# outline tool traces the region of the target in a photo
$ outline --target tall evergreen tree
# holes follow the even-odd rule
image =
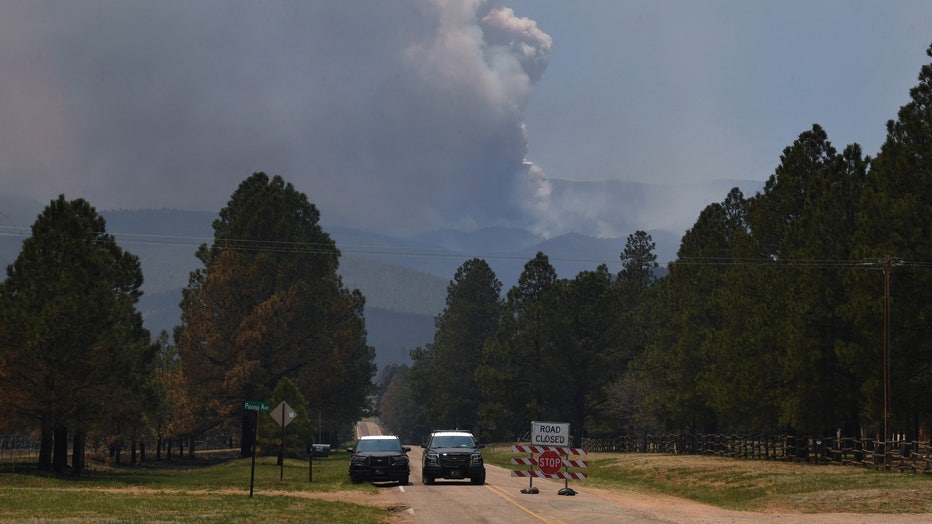
[[[618,369],[620,373],[626,372],[629,361],[643,352],[648,340],[647,328],[649,324],[648,309],[650,302],[649,292],[656,281],[656,275],[659,265],[656,260],[655,245],[651,236],[642,230],[629,235],[624,249],[620,255],[622,266],[617,278],[614,292],[616,297],[615,301],[616,321],[612,331],[619,342]]]
[[[718,419],[712,407],[708,386],[704,382],[705,377],[717,375],[709,372],[716,363],[710,338],[725,326],[724,310],[716,301],[722,289],[728,287],[728,273],[748,232],[746,222],[746,200],[740,190],[734,188],[722,203],[709,205],[700,214],[696,222],[682,238],[677,261],[670,265],[668,275],[656,285],[650,301],[648,315],[650,334],[645,350],[632,364],[632,370],[646,386],[644,396],[646,407],[669,429],[684,429],[692,433],[718,430]]]
[[[927,206],[932,199],[932,62],[921,67],[917,85],[910,90],[910,101],[899,109],[897,119],[887,122],[887,137],[879,153],[872,162],[857,221],[856,258],[874,270],[853,272],[847,286],[852,290],[850,314],[860,327],[861,343],[848,346],[846,354],[863,376],[863,392],[869,405],[866,420],[880,435],[882,428],[883,395],[882,358],[884,342],[884,289],[883,260],[890,256],[892,261],[888,266],[890,281],[889,336],[887,343],[890,356],[890,396],[893,430],[916,438],[921,427],[929,428],[932,410],[925,398],[932,385],[932,293],[932,272],[928,269],[932,256],[932,217]],[[925,53],[932,58],[932,44]]]
[[[859,434],[858,410],[861,398],[858,389],[858,377],[840,356],[840,349],[852,341],[854,327],[842,313],[849,290],[845,283],[846,274],[856,262],[853,255],[856,217],[867,171],[867,162],[857,145],[849,145],[842,154],[833,156],[816,174],[813,181],[815,188],[807,201],[801,218],[787,234],[788,255],[795,260],[791,283],[784,295],[788,325],[783,377],[786,387],[781,408],[784,423],[809,433],[829,434],[840,428],[847,434]]]
[[[837,428],[856,429],[857,421],[852,419],[857,400],[853,377],[838,356],[838,345],[848,337],[851,327],[839,313],[846,300],[844,277],[852,250],[855,203],[859,201],[867,165],[856,145],[847,147],[843,154],[838,154],[819,125],[813,125],[812,129],[801,134],[794,144],[783,151],[781,162],[761,193],[750,201],[748,215],[752,233],[760,248],[761,261],[742,271],[745,275],[756,274],[769,305],[755,309],[767,338],[760,338],[756,348],[767,349],[767,360],[777,355],[779,407],[783,427],[805,432],[829,434]]]
[[[546,295],[553,292],[558,279],[556,271],[542,252],[538,252],[535,258],[526,263],[517,285],[508,291],[495,337],[489,340],[483,349],[483,358],[475,376],[483,395],[481,411],[484,427],[496,427],[498,437],[515,438],[527,432],[530,422],[545,416],[548,399],[543,362],[549,341],[549,316],[544,309],[547,303]]]
[[[618,276],[619,283],[631,288],[636,294],[645,290],[656,280],[656,272],[659,267],[654,252],[656,245],[650,235],[644,231],[639,230],[628,236],[625,247],[620,256],[622,263],[622,268]]]
[[[318,209],[281,177],[255,173],[240,185],[213,225],[215,234],[212,246],[203,245],[196,254],[205,266],[191,274],[182,302],[182,324],[175,334],[192,402],[202,430],[239,415],[242,420],[242,453],[249,454],[254,438],[253,418],[243,411],[243,402],[267,399],[278,380],[292,376],[313,409],[320,409],[333,425],[353,421],[364,408],[374,370],[374,350],[366,344],[363,296],[357,291],[346,291],[337,273],[339,253],[331,237],[320,228]]]
[[[614,285],[612,304],[616,312],[615,321],[611,329],[618,346],[617,351],[615,375],[608,387],[607,395],[611,399],[606,409],[619,416],[599,417],[605,423],[601,431],[611,431],[611,427],[619,423],[623,426],[634,427],[634,418],[639,418],[643,402],[638,397],[643,394],[643,383],[628,374],[629,363],[644,351],[649,338],[648,329],[649,321],[650,295],[657,278],[656,274],[659,267],[654,252],[655,244],[649,234],[640,230],[628,236],[624,250],[620,254],[622,266]]]
[[[857,146],[849,146],[842,155],[835,152],[822,128],[815,124],[782,153],[781,163],[760,194],[745,202],[732,193],[721,206],[710,206],[702,214],[696,228],[686,234],[680,255],[683,259],[671,268],[670,284],[680,287],[674,301],[690,296],[689,289],[702,290],[702,300],[693,302],[685,311],[701,322],[673,343],[676,348],[688,341],[696,342],[698,361],[684,369],[697,369],[696,392],[715,411],[717,423],[731,430],[775,431],[779,427],[807,432],[828,433],[838,427],[855,428],[857,396],[854,378],[839,357],[839,347],[852,330],[840,313],[845,301],[844,277],[852,247],[853,220],[868,164]]]
[[[417,348],[411,352],[412,366],[409,376],[416,401],[424,407],[429,422],[433,428],[463,428],[478,432],[479,414],[481,395],[475,376],[482,359],[482,347],[497,332],[501,307],[501,284],[488,264],[482,259],[470,259],[458,268],[447,289],[446,307],[434,321],[437,329],[433,342],[422,348]]]
[[[107,420],[139,421],[145,412],[154,357],[141,316],[135,308],[143,279],[138,258],[122,250],[106,231],[104,220],[89,203],[82,199],[68,201],[62,195],[48,205],[32,226],[32,236],[24,241],[21,253],[7,269],[7,278],[0,288],[0,331],[6,334],[0,345],[5,377],[0,383],[0,391],[6,405],[42,428],[42,446],[39,456],[39,468],[61,471],[65,467],[69,428],[75,438],[75,471],[83,469],[84,437],[88,431],[103,427]]]
[[[549,385],[551,420],[570,420],[574,446],[579,447],[587,429],[599,423],[595,417],[606,403],[606,387],[619,375],[621,343],[613,334],[613,326],[617,319],[617,297],[613,288],[613,277],[604,264],[593,271],[580,272],[573,281],[561,280],[557,292],[547,294],[548,332],[551,336],[541,363],[545,383]]]
[[[747,202],[734,190],[723,203],[707,207],[683,239],[677,261],[658,290],[662,306],[654,305],[650,317],[655,319],[649,350],[634,365],[640,375],[663,381],[648,389],[647,401],[667,423],[707,431],[712,429],[769,431],[786,428],[809,432],[826,432],[856,426],[857,397],[853,374],[849,372],[838,351],[852,329],[839,312],[845,301],[844,273],[851,255],[853,224],[867,165],[857,146],[850,146],[839,156],[819,126],[814,126],[783,152],[782,162],[761,193]]]

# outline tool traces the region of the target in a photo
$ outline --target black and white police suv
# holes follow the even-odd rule
[[[358,440],[355,447],[348,450],[352,453],[349,468],[349,474],[352,482],[357,483],[365,481],[395,481],[404,486],[409,483],[410,468],[407,453],[411,449],[402,445],[400,439],[396,436],[364,436]]]
[[[451,479],[469,479],[474,484],[480,485],[484,484],[486,474],[483,459],[479,450],[484,445],[477,443],[470,432],[455,430],[448,431],[434,431],[429,437],[426,443],[422,445],[424,449],[422,471],[422,479],[425,484],[433,484],[436,478]]]

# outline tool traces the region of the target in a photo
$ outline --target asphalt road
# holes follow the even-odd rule
[[[378,424],[374,422],[361,421],[356,424],[356,437],[357,439],[364,436],[377,436],[382,434],[381,430]]]
[[[534,478],[533,485],[539,489],[539,494],[524,494],[520,491],[531,486],[528,478],[511,477],[510,470],[488,465],[485,486],[472,485],[468,480],[458,481],[438,479],[434,485],[424,485],[421,477],[422,449],[418,444],[404,443],[412,449],[408,454],[411,462],[411,481],[406,487],[388,483],[380,485],[395,502],[408,508],[401,517],[403,522],[426,523],[542,523],[583,522],[592,523],[657,522],[634,510],[624,510],[610,501],[588,494],[582,486],[583,481],[571,481],[570,487],[578,492],[575,496],[557,495],[565,482]],[[357,437],[382,434],[376,422],[358,422],[356,429]]]
[[[422,449],[419,444],[405,443],[410,449],[411,472],[409,485],[399,486],[393,483],[379,483],[380,491],[377,497],[383,507],[405,508],[392,516],[392,524],[477,523],[582,523],[586,524],[631,523],[746,524],[782,524],[788,522],[806,524],[876,524],[929,522],[929,515],[843,514],[758,513],[727,510],[680,498],[663,495],[632,492],[616,492],[587,488],[585,480],[569,481],[569,487],[576,491],[575,497],[557,494],[565,486],[562,480],[534,479],[532,484],[540,490],[538,494],[525,494],[520,491],[529,487],[529,478],[512,477],[508,469],[487,465],[486,485],[472,485],[467,481],[437,480],[434,485],[424,485],[421,477]],[[357,426],[357,436],[382,434],[377,424],[364,422]]]
[[[420,523],[461,522],[480,523],[537,523],[582,522],[592,523],[653,522],[634,510],[626,513],[616,505],[588,494],[580,485],[583,481],[571,481],[571,487],[578,492],[577,496],[563,496],[556,493],[565,486],[562,481],[558,482],[542,479],[535,479],[534,484],[540,492],[534,495],[521,493],[522,488],[529,488],[529,479],[510,476],[510,470],[487,465],[486,484],[481,486],[472,485],[467,481],[437,480],[435,484],[429,486],[422,483],[420,468],[423,450],[419,447],[413,447],[409,455],[412,464],[411,485],[394,488],[402,491],[404,503],[410,507],[411,522]]]

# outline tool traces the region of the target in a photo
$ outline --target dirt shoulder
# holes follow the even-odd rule
[[[620,492],[591,488],[579,487],[580,496],[596,497],[626,510],[634,510],[643,515],[646,521],[677,523],[706,524],[799,523],[838,524],[925,523],[932,522],[932,514],[829,513],[803,513],[785,508],[776,508],[772,511],[750,512],[728,510],[678,497],[637,492]],[[266,492],[262,494],[345,502],[378,507],[389,511],[391,524],[412,524],[417,522],[415,515],[416,509],[409,506],[405,499],[405,494],[396,487],[384,487],[374,494],[355,491],[317,492]],[[585,522],[587,517],[580,514],[580,518],[568,521]]]
[[[647,522],[652,521],[672,523],[710,524],[795,523],[843,524],[920,523],[932,522],[932,514],[826,513],[803,513],[782,508],[763,512],[749,512],[728,510],[678,497],[629,491],[620,492],[593,488],[579,487],[579,496],[594,497],[623,509],[627,512],[634,510]],[[316,492],[312,491],[259,491],[255,496],[279,496],[350,503],[381,508],[390,512],[390,524],[413,524],[417,522],[416,515],[417,510],[409,505],[405,492],[395,486],[380,486],[376,493],[349,491]],[[139,494],[150,493],[166,493],[164,489],[132,488],[70,488],[69,491],[93,490],[98,492]],[[225,494],[248,495],[247,490],[186,490],[188,494]],[[580,513],[578,517],[565,520],[565,522],[585,522],[589,520],[586,514]]]

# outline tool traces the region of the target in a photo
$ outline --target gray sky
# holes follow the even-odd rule
[[[623,180],[694,186],[712,180],[763,180],[773,172],[783,148],[814,123],[822,124],[837,148],[856,141],[873,156],[885,137],[884,125],[908,99],[932,37],[932,1],[809,1],[441,0],[157,0],[1,0],[0,9],[0,193],[29,196],[43,203],[61,194],[86,198],[99,209],[162,208],[219,210],[242,180],[256,170],[283,176],[322,210],[324,221],[399,234],[448,227],[519,226],[546,233],[628,234],[612,230],[613,204],[599,194],[552,195],[553,179],[584,181]],[[687,191],[656,205],[652,214],[676,216],[675,224],[689,227],[705,204],[725,197]]]

